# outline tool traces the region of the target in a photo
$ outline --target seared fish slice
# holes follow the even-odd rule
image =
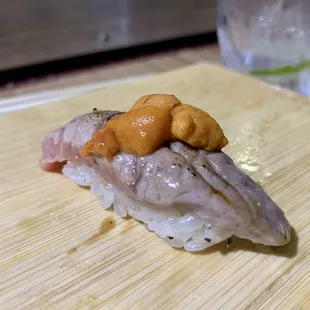
[[[290,241],[290,226],[283,212],[267,194],[248,176],[236,167],[230,157],[222,152],[209,152],[191,147],[181,142],[173,142],[163,146],[152,154],[140,157],[123,153],[117,154],[112,162],[98,156],[83,158],[79,152],[85,143],[91,139],[93,133],[102,127],[108,119],[119,114],[120,112],[94,110],[93,112],[75,118],[65,126],[49,134],[43,141],[43,154],[40,162],[42,169],[50,171],[57,170],[59,163],[65,164],[62,172],[78,184],[91,186],[92,191],[98,196],[104,207],[109,207],[113,202],[115,211],[121,216],[129,215],[145,223],[150,230],[154,231],[170,245],[192,251],[200,250],[235,235],[241,238],[249,239],[254,242],[274,246],[282,246]]]

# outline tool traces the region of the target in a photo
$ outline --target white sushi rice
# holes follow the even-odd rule
[[[83,164],[79,164],[72,162],[68,162],[64,167],[62,171],[65,176],[69,178],[78,185],[90,187],[91,192],[96,195],[103,208],[107,209],[113,206],[116,213],[121,217],[129,215],[139,221],[143,222],[148,230],[155,232],[161,238],[172,247],[183,248],[188,251],[200,251],[229,238],[233,233],[229,230],[223,229],[212,226],[196,214],[185,209],[175,208],[156,208],[133,201],[128,198],[121,192],[101,178],[95,170],[90,166]]]

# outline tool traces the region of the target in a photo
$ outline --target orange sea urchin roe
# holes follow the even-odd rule
[[[81,156],[103,155],[110,161],[119,151],[140,156],[151,154],[160,147],[166,141],[181,140],[195,147],[203,148],[209,151],[220,150],[227,145],[228,141],[219,125],[208,113],[189,105],[182,104],[175,96],[160,94],[142,96],[129,111],[108,121],[103,128],[94,133],[91,140],[85,144],[81,151]]]
[[[183,141],[194,147],[203,148],[209,151],[220,150],[228,144],[228,141],[219,125],[207,112],[186,104],[182,104],[175,107],[171,112],[173,118],[171,128],[172,135],[179,140]]]
[[[173,95],[161,94],[154,94],[150,95],[146,95],[138,99],[134,105],[131,109],[131,110],[135,110],[139,108],[144,108],[142,107],[150,106],[162,109],[169,109],[169,111],[171,111],[173,107],[177,106],[182,104],[181,101],[174,96]]]

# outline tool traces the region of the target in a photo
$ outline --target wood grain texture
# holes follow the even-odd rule
[[[310,101],[306,98],[284,90],[274,88],[248,77],[215,66],[197,65],[158,75],[141,81],[87,94],[61,102],[44,105],[0,116],[0,198],[0,305],[1,309],[225,309],[310,309],[310,214],[309,210],[310,192],[310,147],[308,135],[310,128]],[[173,93],[184,102],[205,109],[220,122],[231,144],[224,150],[259,183],[284,210],[293,228],[292,242],[288,245],[280,248],[271,248],[235,238],[232,249],[227,250],[223,243],[201,253],[194,254],[171,248],[133,219],[121,219],[112,212],[102,210],[92,194],[88,190],[78,187],[61,175],[43,172],[38,166],[41,149],[41,140],[48,132],[62,125],[78,114],[87,112],[94,108],[127,110],[139,96],[153,92]]]

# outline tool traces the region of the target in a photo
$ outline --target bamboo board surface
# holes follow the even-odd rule
[[[272,87],[248,77],[219,67],[200,64],[157,75],[138,82],[114,87],[75,97],[67,100],[0,115],[0,291],[0,309],[224,309],[310,309],[310,145],[309,141],[310,123],[310,100],[291,92]],[[224,244],[220,244],[200,253],[191,253],[171,248],[133,219],[121,219],[111,211],[104,211],[90,192],[77,186],[63,176],[41,171],[38,165],[41,149],[41,141],[48,132],[64,124],[76,115],[90,111],[94,108],[127,110],[137,98],[148,93],[172,93],[184,102],[205,109],[220,122],[231,143],[224,150],[235,160],[236,164],[253,177],[284,210],[293,228],[292,240],[289,245],[276,249],[235,238],[231,249],[227,250]]]

